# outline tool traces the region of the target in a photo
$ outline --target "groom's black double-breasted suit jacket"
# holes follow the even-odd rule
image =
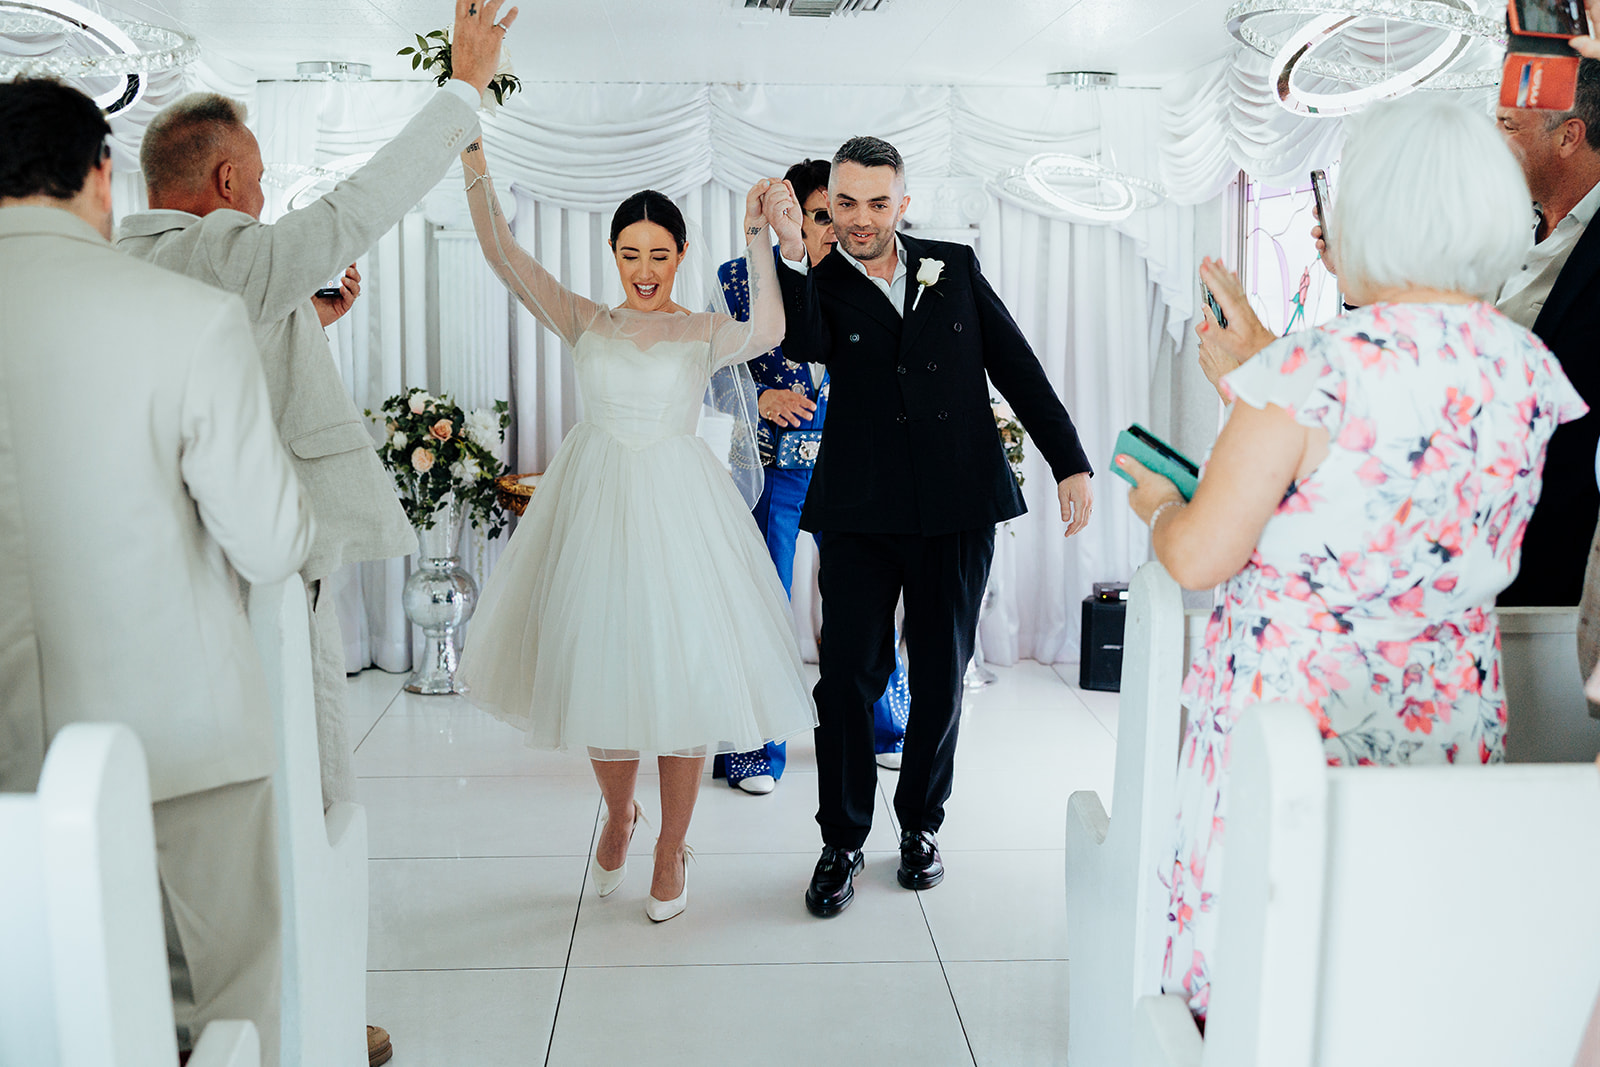
[[[991,407],[987,376],[1012,407],[1058,481],[1091,470],[1072,422],[1020,330],[980,271],[973,251],[964,245],[899,236],[908,256],[904,315],[898,314],[882,291],[840,255],[829,255],[807,275],[780,268],[788,327],[783,351],[792,360],[828,363],[831,384],[828,419],[801,522],[806,530],[936,535],[986,527],[1021,515],[1026,509],[1003,452]],[[943,262],[942,276],[917,299],[916,271],[924,258]]]
[[[1017,325],[983,276],[971,248],[958,244],[898,235],[906,256],[905,296],[899,313],[884,292],[841,254],[831,254],[807,273],[779,266],[787,323],[783,349],[789,360],[827,363],[831,385],[828,418],[800,524],[820,541],[823,618],[818,706],[819,821],[825,844],[860,849],[870,828],[875,780],[871,707],[893,668],[893,624],[897,602],[904,596],[911,704],[895,806],[903,830],[938,830],[950,789],[962,683],[992,554],[995,525],[1027,510],[1004,455],[990,402],[990,382],[1008,401],[1057,480],[1092,471],[1073,424]],[[929,258],[944,263],[939,279],[917,296],[919,267]]]

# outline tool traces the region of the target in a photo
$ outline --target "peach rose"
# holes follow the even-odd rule
[[[441,442],[449,441],[453,433],[453,425],[450,419],[440,419],[430,427],[430,435]]]
[[[419,446],[411,454],[411,464],[418,473],[426,473],[434,466],[435,458],[433,452]]]

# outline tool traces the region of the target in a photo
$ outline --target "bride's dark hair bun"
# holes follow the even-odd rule
[[[686,223],[680,210],[667,196],[654,190],[647,189],[632,195],[620,204],[613,217],[610,232],[610,241],[613,246],[621,232],[629,226],[640,221],[652,222],[666,229],[674,239],[680,254],[685,249],[687,237]]]

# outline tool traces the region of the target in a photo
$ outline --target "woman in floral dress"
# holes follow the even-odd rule
[[[1171,483],[1122,455],[1115,461],[1139,480],[1129,502],[1150,525],[1155,554],[1179,583],[1195,590],[1225,583],[1182,692],[1190,719],[1179,757],[1177,835],[1159,876],[1170,901],[1163,961],[1163,989],[1184,994],[1197,1018],[1206,1015],[1222,877],[1231,730],[1246,707],[1269,701],[1298,702],[1319,725],[1329,764],[1480,764],[1503,760],[1506,720],[1494,599],[1516,573],[1524,530],[1539,493],[1546,445],[1556,426],[1587,411],[1555,359],[1536,338],[1485,303],[1529,250],[1528,193],[1514,159],[1482,114],[1419,96],[1372,108],[1350,132],[1331,229],[1347,297],[1363,307],[1321,327],[1276,340],[1255,318],[1235,277],[1208,260],[1200,271],[1230,319],[1224,331],[1210,315],[1200,328],[1206,361],[1228,363],[1227,351],[1249,358],[1221,378],[1220,389],[1234,406],[1192,501],[1186,504]]]

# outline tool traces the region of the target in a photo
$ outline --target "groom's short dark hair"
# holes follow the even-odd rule
[[[848,140],[838,149],[833,160],[834,167],[847,161],[868,168],[888,166],[893,168],[897,176],[903,178],[905,171],[903,159],[898,151],[888,142],[880,138],[869,136],[857,136]]]

